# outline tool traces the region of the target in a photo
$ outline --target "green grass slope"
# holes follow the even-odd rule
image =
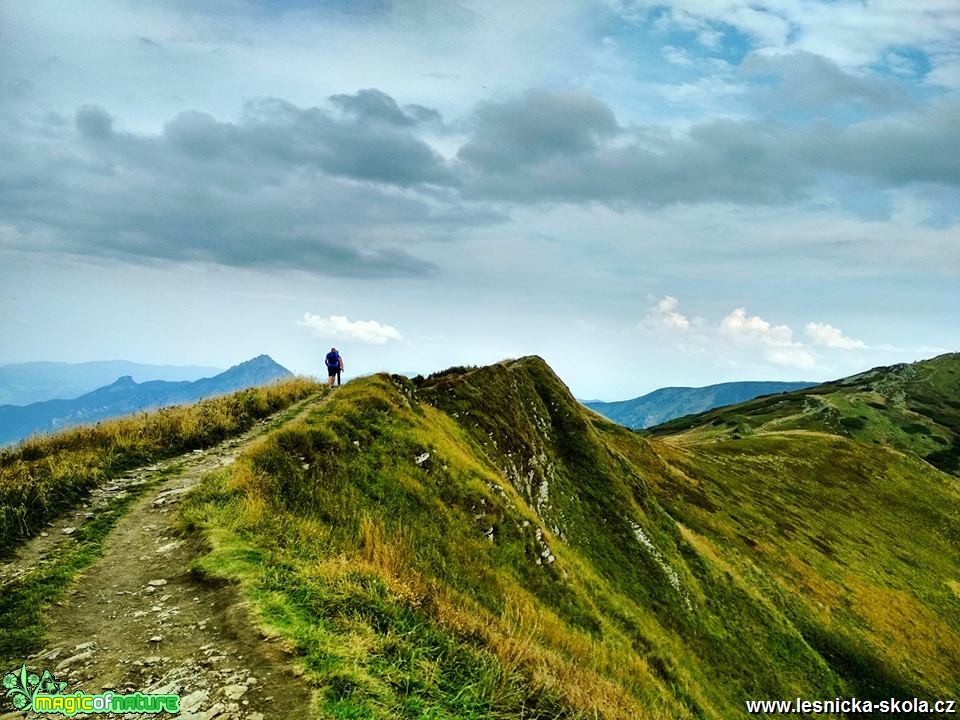
[[[230,468],[211,478],[183,509],[183,525],[204,532],[212,548],[196,571],[242,582],[267,630],[288,639],[316,687],[316,717],[496,717],[727,718],[743,716],[748,698],[951,697],[960,692],[960,568],[957,479],[889,443],[864,442],[845,432],[751,429],[712,425],[683,427],[681,437],[643,438],[582,408],[542,360],[533,357],[482,368],[457,368],[417,382],[381,375],[350,382],[299,422],[278,429]],[[945,398],[930,394],[927,421],[945,436],[952,420],[937,413]],[[889,405],[908,413],[906,394]]]
[[[917,455],[941,470],[960,476],[960,354],[952,353],[916,363],[876,368],[864,373],[811,388],[762,398],[732,407],[719,409],[669,422],[648,430],[652,436],[677,436],[693,442],[792,430],[828,433],[847,437],[861,442],[887,446]]]
[[[631,399],[611,402],[587,401],[583,404],[599,414],[632,429],[641,429],[661,424],[672,419],[750,400],[761,396],[811,387],[816,383],[801,382],[747,381],[722,383],[703,387],[673,387],[661,388],[645,395]]]

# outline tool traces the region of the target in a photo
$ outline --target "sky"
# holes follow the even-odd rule
[[[226,367],[264,352],[295,372],[318,375],[331,345],[342,350],[348,376],[378,371],[416,373],[536,354],[547,360],[580,399],[624,399],[661,387],[739,380],[824,380],[960,349],[960,6],[955,0],[770,0],[760,3],[731,0],[499,0],[439,3],[423,0],[98,0],[97,4],[17,0],[0,4],[0,338],[0,363],[110,359]]]

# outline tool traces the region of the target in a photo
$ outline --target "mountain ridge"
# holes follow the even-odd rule
[[[72,399],[106,385],[123,375],[129,375],[143,382],[152,380],[191,381],[219,374],[224,369],[204,366],[153,365],[121,360],[106,360],[78,363],[40,361],[0,365],[0,405],[26,405],[51,399]]]
[[[864,442],[887,446],[916,455],[944,472],[960,475],[960,353],[946,353],[924,361],[876,367],[855,375],[776,396],[761,397],[729,408],[719,408],[669,421],[644,431],[649,437],[670,436],[684,442],[712,442],[790,430],[824,432]]]
[[[297,645],[327,716],[350,717],[405,707],[450,717],[488,712],[494,716],[731,718],[745,716],[744,700],[770,697],[939,697],[960,691],[954,663],[960,661],[960,537],[950,523],[960,503],[959,483],[917,455],[839,434],[794,431],[705,440],[641,435],[582,408],[541,357],[532,356],[478,368],[454,368],[423,378],[377,375],[347,383],[302,422],[281,428],[193,499],[188,522],[202,529],[213,550],[200,564],[212,574],[241,580],[252,598],[270,598],[264,611],[268,627]],[[511,693],[477,691],[489,683],[468,658],[487,651]],[[431,657],[431,643],[447,648],[457,663],[430,660],[427,674],[405,657]]]
[[[188,403],[289,377],[293,374],[264,354],[236,365],[214,376],[193,381],[175,381],[153,380],[137,384],[130,375],[120,376],[109,384],[73,399],[44,401],[23,406],[0,405],[0,444],[19,441],[37,432],[49,432],[71,427],[76,425],[169,405]]]
[[[585,406],[616,422],[634,429],[641,429],[658,425],[678,417],[703,412],[717,407],[739,403],[764,395],[790,391],[814,386],[818,383],[803,381],[784,382],[778,381],[733,381],[698,387],[675,386],[660,388],[638,397],[620,401],[581,401]]]

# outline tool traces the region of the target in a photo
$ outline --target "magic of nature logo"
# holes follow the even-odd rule
[[[2,681],[5,697],[9,698],[15,710],[72,716],[78,713],[106,713],[110,712],[139,713],[179,712],[180,696],[173,694],[148,694],[137,692],[130,694],[118,694],[108,691],[98,694],[90,694],[80,691],[66,693],[67,682],[58,680],[46,669],[40,674],[30,671],[25,664],[18,669],[4,675]]]

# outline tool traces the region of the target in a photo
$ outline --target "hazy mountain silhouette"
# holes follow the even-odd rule
[[[54,399],[71,399],[109,384],[118,377],[129,375],[139,382],[158,380],[175,381],[192,381],[222,373],[222,368],[197,366],[155,365],[137,363],[124,360],[107,360],[81,363],[49,362],[32,362],[4,365],[0,365],[0,405],[24,405]]]
[[[81,424],[161,406],[194,402],[201,399],[271,382],[293,374],[266,355],[261,355],[213,376],[193,381],[172,382],[159,380],[138,383],[129,375],[121,376],[112,383],[74,399],[44,401],[22,406],[0,405],[0,443],[16,442],[34,433],[54,431]]]
[[[584,405],[606,417],[625,426],[636,429],[651,427],[685,415],[699,413],[719,407],[747,401],[760,396],[812,387],[815,383],[803,382],[745,381],[724,383],[701,387],[674,387],[662,388],[642,396],[628,400],[611,402],[595,401],[582,401]]]

